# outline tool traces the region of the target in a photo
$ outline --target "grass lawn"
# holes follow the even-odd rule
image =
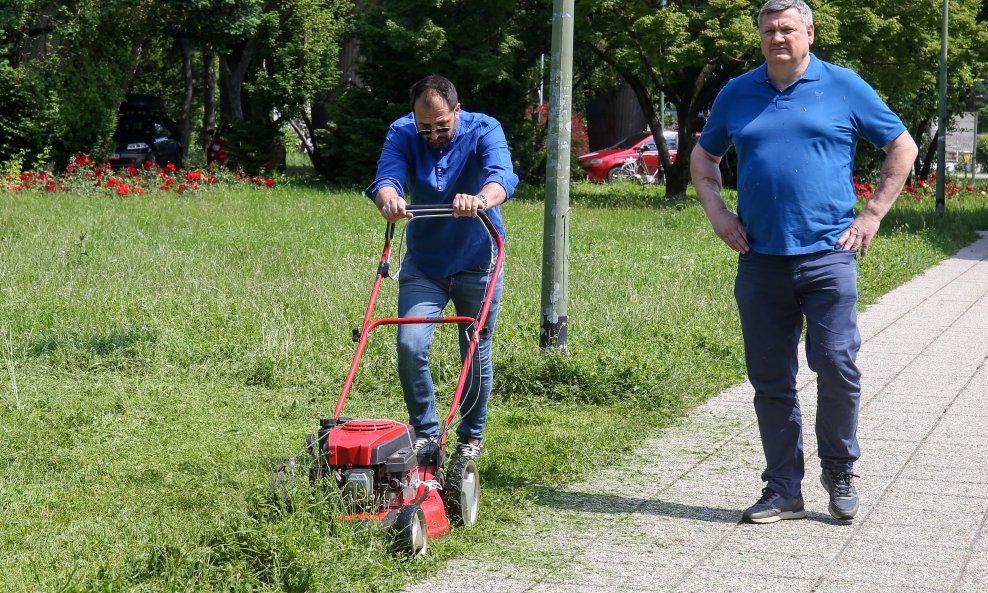
[[[509,236],[504,299],[494,347],[496,381],[481,468],[484,491],[480,524],[437,544],[422,563],[395,556],[383,534],[335,520],[335,509],[304,483],[282,497],[272,495],[267,476],[277,461],[299,452],[320,417],[330,416],[353,351],[350,329],[360,322],[382,245],[383,220],[358,193],[289,185],[270,191],[217,191],[189,197],[161,196],[122,199],[24,193],[0,193],[0,346],[5,368],[0,384],[0,591],[390,591],[454,555],[482,552],[491,539],[506,536],[540,491],[592,472],[689,408],[744,377],[739,329],[732,293],[735,257],[712,233],[697,203],[663,200],[660,188],[574,186],[572,196],[568,357],[539,353],[542,204],[537,189],[528,188],[503,209]],[[860,271],[862,306],[975,239],[974,229],[988,229],[986,202],[958,199],[943,217],[933,216],[933,203],[900,203],[887,218]],[[395,369],[393,330],[375,332],[346,411],[349,416],[405,417]],[[459,369],[453,332],[439,329],[432,354],[440,394],[447,403]],[[386,283],[378,311],[393,311],[396,285]]]

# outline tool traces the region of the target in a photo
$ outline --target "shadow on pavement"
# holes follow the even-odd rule
[[[554,490],[545,486],[533,488],[538,506],[588,513],[607,514],[648,514],[716,523],[741,523],[742,508],[725,508],[686,504],[651,498],[637,498],[608,494],[574,492]],[[850,521],[839,521],[832,518],[829,514],[810,511],[807,516],[806,520],[836,525],[851,525]]]

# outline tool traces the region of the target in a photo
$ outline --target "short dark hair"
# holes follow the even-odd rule
[[[441,98],[447,105],[452,110],[458,102],[457,92],[452,82],[440,75],[430,75],[415,83],[409,90],[410,104],[410,108],[414,111],[415,104],[418,99],[425,97],[429,98],[434,97]]]

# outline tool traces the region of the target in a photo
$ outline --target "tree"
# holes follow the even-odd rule
[[[526,107],[533,103],[539,54],[547,52],[551,25],[551,3],[547,0],[490,0],[482,3],[441,0],[383,0],[357,14],[353,36],[360,53],[356,78],[345,82],[337,92],[330,109],[333,120],[329,131],[316,137],[329,149],[319,169],[328,178],[347,183],[366,183],[372,175],[389,122],[409,112],[408,89],[417,80],[433,72],[444,75],[456,84],[464,109],[484,112],[499,119],[503,124],[510,146],[521,145],[521,139],[531,132],[531,126],[526,127]]]
[[[816,51],[821,57],[852,68],[868,81],[902,118],[921,149],[914,173],[921,178],[928,178],[935,158],[937,140],[931,130],[938,114],[941,0],[905,0],[873,2],[865,6],[854,0],[836,0],[832,5],[839,20],[839,26],[833,23],[833,43],[817,44]],[[983,2],[979,0],[954,0],[949,8],[948,79],[948,118],[966,111],[964,99],[975,82],[988,76],[988,30]],[[859,148],[859,169],[875,171],[879,162],[877,151],[867,145]]]
[[[689,2],[658,0],[590,0],[579,5],[577,15],[580,46],[610,66],[634,91],[658,146],[669,195],[684,196],[689,179],[690,152],[695,144],[695,136],[701,127],[701,113],[712,104],[714,97],[729,79],[742,73],[754,63],[758,54],[758,34],[751,17],[759,7],[747,0],[720,0]],[[672,163],[662,132],[662,123],[656,108],[663,93],[678,111],[678,158]]]
[[[102,150],[114,129],[116,108],[122,98],[124,83],[133,62],[134,40],[146,26],[148,2],[119,0],[63,2],[21,0],[0,12],[4,27],[0,45],[7,51],[1,60],[5,82],[11,82],[9,98],[4,110],[11,120],[22,123],[14,126],[15,140],[4,151],[14,151],[18,154],[0,152],[0,162],[21,158],[27,166],[52,160],[59,165],[66,163],[73,152]]]

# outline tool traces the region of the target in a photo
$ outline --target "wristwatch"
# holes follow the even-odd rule
[[[485,195],[481,194],[476,194],[476,196],[475,197],[480,199],[482,203],[482,210],[486,211],[488,208],[488,199]]]

